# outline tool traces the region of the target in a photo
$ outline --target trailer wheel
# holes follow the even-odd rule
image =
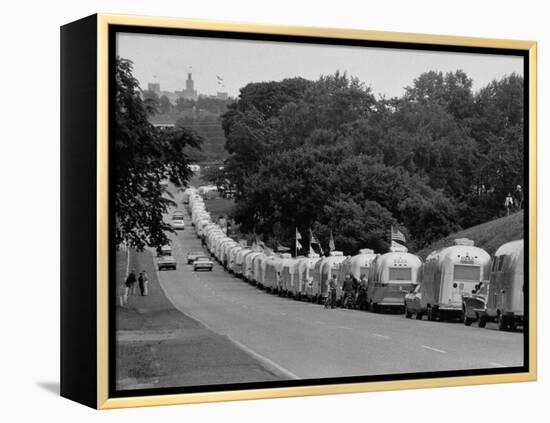
[[[501,331],[506,331],[508,328],[508,324],[507,320],[503,314],[501,312],[498,316],[498,329]]]
[[[405,318],[411,319],[410,318],[412,317],[412,313],[410,312],[406,306],[405,307]]]
[[[481,315],[479,318],[478,327],[483,328],[485,328],[486,327],[487,319],[485,315]]]
[[[423,315],[422,314],[421,312],[416,312],[415,316],[416,320],[422,320]]]
[[[427,310],[427,314],[429,322],[430,321],[435,321],[436,319],[436,314],[434,310],[431,305],[428,305]]]
[[[471,325],[474,320],[475,319],[470,318],[467,316],[465,308],[463,306],[462,313],[462,319],[465,326],[471,326]]]
[[[367,311],[371,312],[375,311],[373,309],[373,304],[372,300],[369,300],[367,303]]]

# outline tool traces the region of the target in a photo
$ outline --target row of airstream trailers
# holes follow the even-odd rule
[[[489,254],[466,239],[455,240],[455,245],[433,252],[423,261],[417,256],[408,252],[405,246],[394,246],[389,253],[377,254],[371,249],[363,249],[355,256],[344,256],[340,251],[332,251],[329,256],[321,257],[315,254],[293,258],[289,253],[280,254],[266,251],[259,247],[250,247],[227,236],[226,231],[212,221],[202,198],[193,187],[185,191],[185,198],[189,201],[192,223],[207,249],[230,273],[266,290],[280,295],[322,303],[329,295],[329,282],[335,274],[338,282],[337,298],[340,302],[343,297],[342,287],[344,279],[349,275],[358,280],[365,275],[367,280],[365,298],[367,309],[374,311],[384,309],[396,309],[405,311],[407,318],[413,313],[420,319],[425,314],[429,320],[462,317],[467,324],[477,320],[482,327],[488,321],[498,321],[501,328],[514,328],[523,319],[523,240],[502,245],[492,261]],[[475,309],[471,310],[466,306],[471,298],[479,300]],[[414,310],[409,309],[409,300],[415,304]]]

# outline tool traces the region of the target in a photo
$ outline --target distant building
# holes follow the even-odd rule
[[[197,100],[198,97],[197,92],[194,87],[194,82],[192,78],[192,74],[188,72],[188,76],[186,82],[186,87],[185,89],[181,91],[181,95],[184,99],[191,100]]]
[[[229,98],[229,94],[224,91],[219,91],[214,95],[199,94],[194,85],[194,80],[190,71],[185,82],[185,89],[178,91],[161,91],[160,83],[147,83],[147,90],[150,91],[155,92],[159,97],[166,96],[171,103],[175,105],[178,99],[182,98],[186,100],[197,100],[200,98],[211,98],[223,100],[227,100]]]
[[[159,97],[161,94],[160,87],[160,83],[148,83],[148,91],[149,91],[156,93]]]
[[[170,122],[152,122],[153,126],[162,130],[171,129],[175,128],[175,124]]]

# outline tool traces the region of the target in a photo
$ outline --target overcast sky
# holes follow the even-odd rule
[[[514,72],[523,76],[523,58],[509,56],[435,52],[359,47],[352,47],[242,40],[229,40],[194,37],[119,33],[117,39],[117,55],[134,61],[134,75],[145,90],[148,82],[160,82],[161,90],[172,91],[184,89],[187,74],[191,69],[198,94],[215,94],[219,87],[217,77],[221,77],[229,95],[236,97],[240,88],[250,82],[275,81],[297,76],[315,80],[321,75],[331,74],[338,70],[357,77],[372,89],[375,95],[382,94],[387,97],[400,96],[405,86],[409,86],[423,71],[434,70],[446,72],[463,69],[473,81],[475,91],[492,80]]]

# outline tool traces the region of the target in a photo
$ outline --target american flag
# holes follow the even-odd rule
[[[323,251],[320,243],[316,237],[314,235],[311,229],[309,230],[310,234],[310,249],[312,244],[316,244],[318,246],[320,254],[323,255]]]
[[[406,243],[406,241],[405,237],[402,232],[392,226],[391,227],[391,240],[394,241],[399,241],[405,243]]]

